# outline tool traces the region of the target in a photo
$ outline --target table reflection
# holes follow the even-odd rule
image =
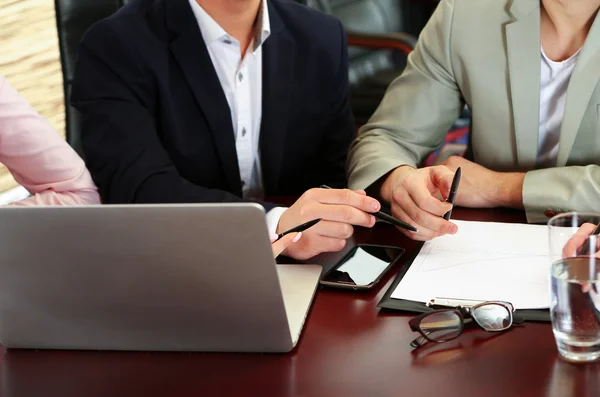
[[[74,396],[98,397],[188,395],[232,395],[241,385],[257,395],[297,396],[296,373],[296,355],[261,355],[260,365],[256,361],[257,355],[251,354],[242,355],[226,354],[114,352],[54,351],[11,350],[6,353],[2,365],[0,387],[2,397],[42,396],[46,397],[59,396],[63,397]]]
[[[548,385],[546,397],[598,397],[598,392],[600,389],[600,363],[576,364],[567,362],[557,356]]]
[[[461,335],[456,339],[442,343],[435,343],[429,342],[419,348],[415,349],[411,352],[412,358],[412,364],[416,366],[427,366],[444,364],[466,357],[476,349],[482,348],[486,343],[503,335],[505,333],[487,332],[480,330],[472,330]]]

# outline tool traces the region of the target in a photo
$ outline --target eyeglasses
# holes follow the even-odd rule
[[[417,316],[409,321],[409,325],[412,331],[418,332],[422,335],[411,342],[411,346],[416,348],[421,346],[428,341],[439,343],[449,341],[458,337],[463,331],[465,323],[469,323],[473,320],[480,327],[486,331],[491,332],[498,332],[508,330],[513,324],[513,314],[514,308],[512,304],[508,302],[497,301],[481,302],[471,307],[460,307],[452,309],[445,309],[437,310]],[[471,318],[465,319],[464,315],[470,315]]]

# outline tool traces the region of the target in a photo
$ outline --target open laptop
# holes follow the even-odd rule
[[[255,203],[230,204],[126,205],[62,207],[0,208],[0,341],[6,348],[183,351],[287,352],[296,345],[319,280],[322,267],[314,265],[276,265],[272,255],[263,208]]]

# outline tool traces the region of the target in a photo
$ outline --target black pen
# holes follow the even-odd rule
[[[461,169],[459,166],[455,173],[452,183],[449,195],[446,201],[452,204],[452,208],[442,217],[446,220],[450,220],[450,218],[454,204],[461,177]]]
[[[394,225],[414,232],[419,231],[415,227],[402,221],[397,219],[392,216],[385,213],[381,211],[375,213],[371,213],[374,217],[379,219],[390,223]],[[326,189],[333,189],[326,185],[321,185],[321,188]]]
[[[298,232],[302,232],[308,229],[316,224],[322,220],[321,218],[318,218],[297,226],[286,231],[280,234],[278,234],[277,238],[274,242],[275,242],[279,240],[286,235],[292,233]]]

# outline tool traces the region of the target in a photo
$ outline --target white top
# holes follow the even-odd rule
[[[188,0],[199,25],[202,36],[231,111],[232,124],[236,142],[236,149],[243,194],[243,198],[262,198],[264,194],[260,158],[259,141],[262,113],[262,45],[270,35],[270,22],[266,0],[262,1],[259,12],[259,19],[254,39],[243,58],[241,54],[240,43],[226,32],[195,0]],[[270,232],[274,232],[285,208],[275,208],[267,213],[267,223]]]
[[[540,107],[539,122],[538,151],[537,162],[538,166],[543,168],[556,167],[560,135],[567,94],[568,85],[574,68],[579,51],[567,60],[560,62],[556,62],[549,59],[542,48],[540,91]]]

